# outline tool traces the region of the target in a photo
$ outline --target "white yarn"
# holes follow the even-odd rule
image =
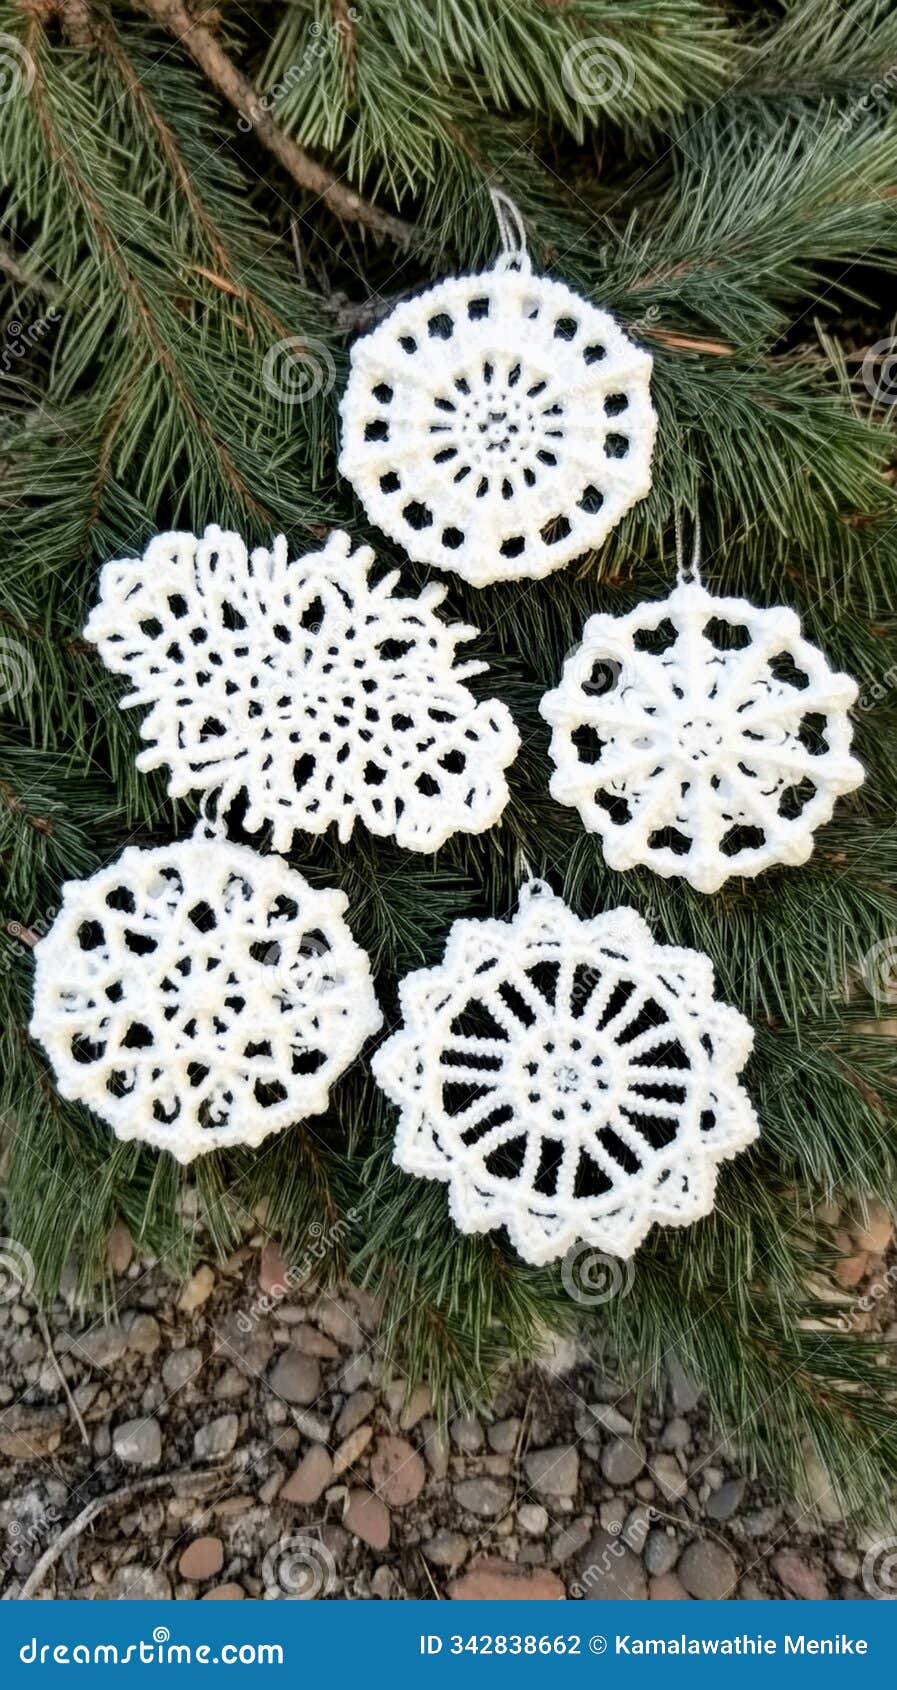
[[[539,578],[601,543],[630,507],[648,493],[656,417],[650,399],[651,355],[633,345],[613,318],[556,281],[534,275],[524,251],[508,244],[523,226],[502,223],[506,251],[493,270],[446,280],[400,306],[352,347],[350,377],[341,402],[342,442],[339,468],[355,487],[370,518],[411,556],[460,575],[477,588],[502,579]]]
[[[754,876],[773,864],[801,865],[812,854],[814,829],[830,819],[837,797],[860,785],[865,771],[850,754],[851,727],[847,712],[858,692],[854,680],[830,669],[821,651],[801,637],[799,617],[789,608],[758,609],[744,599],[715,597],[697,580],[679,582],[667,599],[641,604],[626,616],[594,615],[586,624],[582,643],[567,660],[560,685],[541,699],[541,713],[553,728],[550,751],[556,768],[549,787],[556,800],[577,807],[587,830],[601,834],[607,863],[621,871],[643,863],[664,877],[680,875],[701,892],[716,892],[731,875]]]
[[[399,988],[404,1025],[375,1052],[372,1068],[381,1087],[401,1107],[393,1159],[408,1172],[448,1182],[451,1214],[467,1234],[505,1226],[520,1256],[537,1265],[561,1256],[579,1239],[620,1257],[630,1256],[653,1224],[686,1225],[712,1210],[719,1162],[748,1145],[759,1133],[754,1111],[737,1078],[753,1044],[752,1028],[738,1011],[714,999],[713,965],[703,953],[658,944],[639,914],[622,907],[582,921],[541,882],[529,882],[512,922],[459,920],[451,928],[442,964],[408,975]]]
[[[53,927],[35,948],[34,1011],[30,1029],[48,1053],[62,1097],[86,1104],[124,1140],[141,1139],[186,1163],[202,1152],[235,1145],[257,1146],[268,1134],[326,1110],[331,1086],[381,1024],[366,953],[355,943],[343,918],[347,900],[338,890],[316,891],[281,859],[204,835],[202,827],[186,842],[150,849],[126,848],[118,860],[86,881],[67,882]]]
[[[151,745],[137,757],[140,770],[169,765],[171,795],[217,791],[222,812],[244,791],[249,802],[244,825],[252,832],[269,823],[274,849],[288,850],[296,829],[322,834],[333,821],[346,841],[357,817],[376,835],[393,835],[407,850],[434,851],[455,831],[480,832],[497,822],[509,797],[504,771],[516,754],[520,738],[505,704],[492,700],[478,703],[462,681],[486,668],[481,662],[455,663],[456,646],[477,632],[467,625],[443,623],[434,613],[446,590],[431,583],[416,597],[396,595],[397,571],[372,584],[373,551],[364,546],[353,552],[348,534],[333,532],[322,550],[291,562],[283,536],[249,554],[240,536],[210,526],[202,539],[180,532],[153,538],[143,558],[111,562],[101,571],[100,600],[85,628],[108,667],[134,683],[122,706],[150,705],[140,733]]]

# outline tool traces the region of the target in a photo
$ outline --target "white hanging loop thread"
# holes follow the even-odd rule
[[[693,548],[691,564],[686,568],[684,561],[683,525],[681,512],[677,509],[674,518],[676,560],[677,570],[677,586],[690,583],[701,584],[700,568],[701,554],[701,535],[700,518],[696,513],[693,518]]]
[[[519,209],[511,198],[502,189],[490,189],[490,196],[497,222],[502,248],[495,268],[511,268],[528,271],[532,266],[527,249],[526,227]]]

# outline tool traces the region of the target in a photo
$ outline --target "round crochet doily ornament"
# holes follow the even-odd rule
[[[667,599],[641,604],[626,616],[596,615],[587,622],[581,644],[567,660],[560,685],[541,699],[540,711],[553,729],[551,795],[578,809],[586,829],[601,834],[607,864],[622,871],[643,864],[665,877],[680,875],[704,894],[717,891],[731,875],[754,876],[774,864],[800,865],[812,855],[814,829],[831,818],[836,799],[862,783],[863,766],[850,755],[851,726],[847,712],[858,691],[852,678],[831,670],[820,650],[802,638],[799,617],[787,607],[759,608],[743,599],[715,597],[695,578],[679,582]]]
[[[339,467],[356,489],[370,518],[414,558],[457,573],[477,588],[502,580],[540,578],[600,544],[632,505],[649,493],[656,418],[650,398],[651,356],[633,344],[612,316],[583,299],[561,282],[534,274],[524,249],[506,250],[493,269],[447,280],[401,305],[352,347],[350,375],[341,403],[342,443]]]
[[[201,539],[183,532],[153,538],[143,558],[110,562],[101,573],[100,599],[84,630],[109,668],[133,683],[121,706],[150,706],[140,732],[149,745],[136,760],[142,770],[168,765],[170,793],[217,792],[219,814],[245,793],[247,830],[270,826],[274,850],[288,850],[296,829],[318,834],[335,822],[341,840],[349,839],[355,820],[411,850],[434,852],[456,831],[481,832],[497,822],[509,797],[504,771],[516,754],[520,738],[505,704],[476,700],[464,682],[488,666],[478,662],[456,663],[456,646],[477,633],[466,625],[444,623],[435,613],[446,589],[431,583],[416,597],[398,595],[396,571],[372,583],[373,552],[335,531],[321,551],[290,561],[284,537],[250,554],[239,535],[210,526]]]
[[[712,1209],[719,1162],[749,1145],[759,1132],[750,1100],[736,1079],[752,1046],[752,1028],[739,1012],[715,999],[712,964],[702,953],[658,944],[639,914],[622,907],[582,921],[541,882],[529,882],[512,922],[461,920],[452,925],[442,964],[408,975],[399,988],[404,1025],[376,1051],[372,1067],[382,1089],[401,1107],[393,1158],[403,1170],[449,1183],[451,1215],[463,1233],[506,1227],[519,1254],[535,1265],[560,1257],[578,1240],[620,1257],[629,1257],[654,1223],[686,1226]]]
[[[382,1023],[366,953],[355,943],[343,918],[347,899],[336,890],[315,890],[282,860],[210,836],[202,827],[187,841],[152,849],[131,848],[88,880],[68,882],[53,927],[35,947],[34,1010],[30,1030],[49,1055],[62,1096],[86,1105],[111,1126],[120,1139],[140,1139],[187,1163],[200,1153],[234,1145],[256,1146],[269,1134],[325,1110],[331,1086]]]

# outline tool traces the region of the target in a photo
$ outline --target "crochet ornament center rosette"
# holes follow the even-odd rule
[[[441,964],[408,975],[399,987],[403,1024],[372,1058],[376,1080],[400,1109],[393,1160],[407,1172],[447,1182],[451,1215],[465,1234],[505,1227],[520,1256],[536,1265],[561,1257],[578,1240],[623,1258],[632,1254],[654,1223],[685,1226],[712,1210],[719,1163],[747,1146],[759,1133],[753,1108],[737,1077],[752,1048],[753,1030],[740,1012],[716,999],[711,961],[700,952],[658,944],[638,913],[622,907],[583,921],[541,881],[525,884],[513,920],[460,920],[452,926]]]

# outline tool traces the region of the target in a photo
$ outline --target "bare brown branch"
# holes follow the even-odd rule
[[[275,124],[256,89],[201,21],[193,19],[183,0],[131,0],[136,7],[166,29],[180,42],[219,93],[250,123],[259,140],[265,145],[298,186],[318,196],[338,217],[363,226],[404,246],[411,240],[412,226],[365,199],[323,167]]]

